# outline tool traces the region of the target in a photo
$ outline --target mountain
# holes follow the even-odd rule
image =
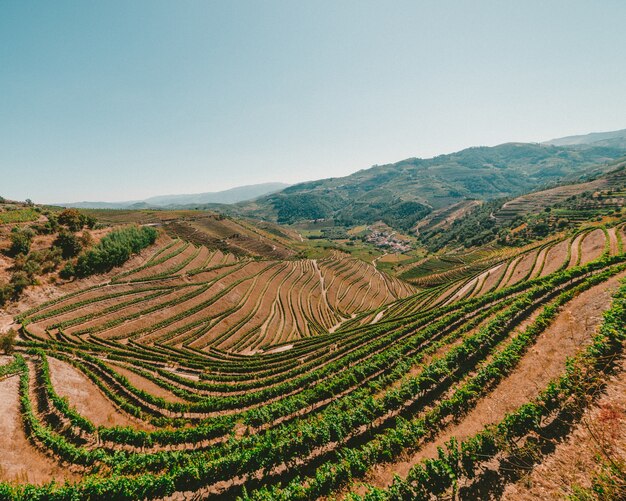
[[[626,148],[595,146],[559,146],[531,143],[507,143],[493,147],[476,147],[428,159],[412,158],[391,164],[374,166],[345,177],[324,179],[293,185],[279,192],[261,197],[253,201],[236,204],[225,209],[233,214],[266,219],[284,223],[321,219],[330,219],[341,225],[369,224],[381,220],[393,227],[408,230],[429,213],[469,199],[487,200],[514,196],[569,180],[573,181],[603,172],[609,162],[626,155]]]
[[[598,132],[581,135],[569,136],[561,138],[553,139],[542,144],[558,146],[590,146],[600,146],[626,149],[626,129],[621,130],[606,132]]]
[[[137,209],[160,208],[175,208],[207,204],[232,204],[249,200],[281,190],[290,185],[283,183],[261,183],[263,184],[248,185],[217,192],[208,192],[195,194],[167,195],[151,197],[147,199],[122,202],[82,202],[54,204],[59,206],[81,208],[108,209]]]

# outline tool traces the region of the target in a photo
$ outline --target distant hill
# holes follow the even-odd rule
[[[626,148],[626,129],[607,132],[598,132],[581,135],[569,136],[561,138],[553,139],[542,144],[558,146],[575,146],[586,145],[622,148]]]
[[[66,207],[103,209],[137,209],[160,208],[175,208],[206,204],[231,204],[249,200],[281,190],[290,185],[283,183],[264,183],[262,184],[248,185],[217,192],[209,192],[194,194],[168,195],[151,197],[147,199],[122,202],[91,202],[87,201],[74,203],[68,203],[54,204]]]
[[[279,192],[261,197],[253,201],[236,204],[224,209],[232,213],[286,223],[319,219],[331,219],[342,225],[369,224],[381,220],[393,227],[408,230],[429,213],[471,199],[486,200],[515,196],[566,181],[577,181],[603,172],[609,162],[626,155],[626,148],[598,146],[559,146],[531,143],[508,143],[493,147],[476,147],[428,159],[412,158],[391,164],[374,166],[345,177],[324,179],[293,185]]]

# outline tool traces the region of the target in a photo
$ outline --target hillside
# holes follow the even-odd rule
[[[507,200],[497,200],[471,206],[469,202],[443,210],[434,212],[417,225],[420,242],[435,251],[447,246],[471,247],[496,242],[509,245],[523,245],[535,239],[543,238],[552,232],[569,228],[574,228],[582,222],[595,220],[621,211],[626,204],[626,161],[619,161],[608,165],[611,171],[598,177],[591,181],[560,185],[554,188],[532,192]]]
[[[578,147],[517,143],[509,143],[493,147],[477,147],[429,159],[412,158],[392,164],[372,167],[341,178],[332,178],[297,184],[271,195],[264,196],[252,202],[238,204],[232,208],[222,209],[237,214],[263,218],[284,223],[321,219],[331,219],[338,225],[352,226],[360,224],[370,224],[380,220],[398,229],[407,230],[432,211],[448,207],[468,199],[486,200],[518,195],[568,179],[575,179],[602,172],[607,163],[624,155],[626,150],[620,148],[598,147]]]
[[[45,298],[34,289],[3,313],[19,333],[13,356],[0,355],[0,431],[7,439],[0,441],[0,496],[4,499],[242,499],[246,500],[344,498],[369,500],[426,499],[444,495],[464,499],[500,498],[505,488],[512,500],[541,487],[556,497],[620,478],[611,468],[624,444],[621,417],[625,361],[626,289],[625,221],[621,212],[601,221],[585,221],[580,229],[558,233],[524,247],[484,247],[465,252],[430,256],[411,272],[410,284],[381,272],[373,265],[331,249],[322,259],[240,257],[161,232],[157,240],[108,273],[47,285]],[[163,217],[164,212],[100,211],[119,220]],[[189,213],[171,213],[159,224],[188,221]],[[597,430],[605,430],[600,443],[592,441]]]

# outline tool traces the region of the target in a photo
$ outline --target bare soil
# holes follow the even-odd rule
[[[580,264],[582,265],[587,263],[600,257],[605,249],[606,238],[604,233],[601,229],[597,229],[587,234],[582,243],[581,250],[581,259]]]
[[[77,477],[59,464],[36,449],[25,434],[21,421],[19,398],[19,376],[16,375],[0,380],[0,441],[0,481],[41,484],[54,480],[58,481],[71,480]]]
[[[87,377],[71,365],[52,357],[48,357],[51,379],[54,389],[60,396],[68,398],[69,403],[81,414],[98,426],[131,426],[141,428],[146,428],[117,409]]]
[[[544,266],[541,273],[541,276],[545,276],[558,270],[562,266],[563,266],[567,257],[567,252],[569,244],[569,240],[566,239],[552,246],[547,253]]]

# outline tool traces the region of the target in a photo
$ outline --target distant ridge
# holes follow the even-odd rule
[[[600,146],[618,148],[626,148],[626,129],[604,132],[596,132],[580,135],[568,136],[547,141],[541,144],[557,146]]]
[[[53,204],[65,207],[103,209],[136,209],[159,208],[172,208],[182,206],[187,206],[207,204],[231,204],[250,200],[279,191],[289,186],[289,184],[274,182],[242,186],[216,192],[209,192],[193,194],[167,195],[151,197],[144,200],[137,200],[118,202],[93,202],[87,201],[71,203],[63,203]]]

